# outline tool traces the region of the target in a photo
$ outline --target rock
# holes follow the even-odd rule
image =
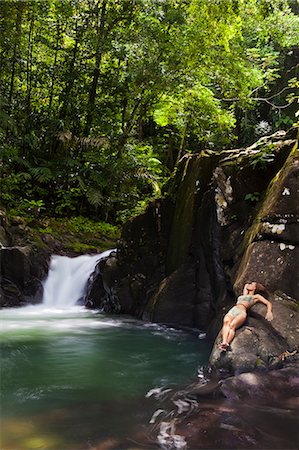
[[[45,278],[47,272],[49,255],[44,251],[39,251],[32,246],[27,245],[23,247],[10,247],[0,248],[1,280],[1,306],[18,306],[23,304],[27,301],[38,303],[42,300],[43,290],[41,281]]]
[[[220,389],[226,398],[233,400],[243,400],[247,401],[251,399],[258,401],[276,402],[280,401],[287,402],[295,397],[299,395],[298,358],[297,361],[289,364],[288,366],[281,369],[268,372],[243,373],[239,375],[222,380],[220,384]]]
[[[47,275],[50,256],[51,251],[45,246],[40,238],[27,226],[24,218],[16,216],[9,220],[5,211],[0,208],[0,269],[1,273],[0,288],[0,304],[5,307],[14,306],[20,306],[29,303],[38,303],[42,300],[43,290],[42,282]]]
[[[299,315],[298,308],[295,301],[282,293],[274,295],[273,301],[273,314],[275,319],[270,323],[264,319],[265,311],[265,307],[259,304],[255,305],[250,312],[245,324],[237,330],[236,335],[231,344],[230,349],[226,352],[221,352],[218,347],[221,341],[221,331],[219,334],[213,347],[209,362],[210,367],[217,370],[221,369],[231,374],[263,369],[271,367],[280,361],[281,357],[286,351],[290,353],[294,351],[299,351],[299,330],[298,323]]]
[[[294,272],[294,268],[299,266],[299,247],[286,245],[278,242],[265,240],[267,241],[252,242],[248,247],[243,257],[236,276],[236,280],[234,286],[236,292],[241,292],[242,288],[247,281],[257,281],[265,285],[268,290],[272,292],[278,290],[285,292],[286,294],[295,298],[298,294],[299,290],[299,277],[295,276]]]
[[[166,274],[168,275],[188,260],[193,235],[197,209],[212,177],[213,170],[218,159],[217,157],[212,158],[203,152],[196,156],[187,154],[182,159],[178,168],[176,179],[180,183],[174,185],[170,191],[169,195],[175,197],[175,202],[172,219],[168,233],[168,238],[166,260]]]
[[[157,291],[153,296],[147,305],[144,313],[149,320],[156,322],[180,325],[192,327],[195,326],[195,310],[194,305],[196,292],[195,291],[195,271],[194,266],[185,264],[161,282]]]
[[[18,306],[20,305],[22,300],[22,296],[21,292],[17,286],[11,281],[3,277],[1,277],[0,292],[0,307],[14,306]]]
[[[0,225],[0,248],[3,247],[5,247],[9,245],[9,239],[7,235],[6,231],[4,227]]]
[[[299,310],[298,303],[293,299],[289,297],[281,291],[275,293],[271,298],[271,301],[273,305],[273,320],[268,325],[285,340],[286,340],[289,351],[299,350]],[[258,303],[252,307],[249,314],[254,317],[258,317],[263,323],[268,324],[262,320],[265,314],[265,307],[259,303]]]
[[[30,247],[11,247],[7,248],[0,248],[0,255],[1,273],[3,277],[9,280],[13,280],[17,286],[21,289],[23,289],[25,285],[25,280],[29,278],[30,269],[29,258],[28,258],[30,251]]]
[[[90,309],[96,308],[101,309],[104,301],[106,297],[106,292],[103,281],[103,277],[102,275],[106,260],[102,258],[97,264],[92,274],[91,274],[87,283],[87,287],[85,296],[82,303],[84,304],[84,306]]]
[[[258,321],[250,317],[247,322],[248,324],[237,331],[235,338],[231,344],[230,349],[225,352],[221,352],[218,347],[221,341],[220,335],[216,340],[210,358],[209,363],[210,367],[217,370],[221,369],[225,371],[229,374],[239,373],[252,371],[261,368],[265,368],[270,366],[272,361],[285,350],[287,349],[287,344],[279,337],[273,336],[267,328],[260,327]]]
[[[294,269],[299,263],[299,206],[298,201],[299,185],[298,181],[299,165],[299,153],[295,147],[283,167],[272,180],[264,201],[255,221],[247,233],[244,246],[245,250],[240,264],[236,273],[234,286],[236,291],[240,291],[245,282],[252,280],[258,281],[265,285],[269,291],[274,291],[279,289],[295,299],[298,294],[299,278],[293,274]]]
[[[118,298],[117,289],[120,289],[120,282],[116,288],[115,280],[120,277],[118,262],[115,254],[112,254],[108,257],[100,260],[96,266],[88,281],[87,292],[82,303],[88,308],[96,308],[100,309],[104,312],[114,313],[119,312],[129,306],[120,305]],[[121,297],[123,300],[123,295]]]
[[[195,326],[209,332],[211,337],[215,337],[221,326],[223,313],[235,298],[235,292],[239,291],[244,283],[253,279],[264,283],[270,291],[279,289],[295,299],[298,291],[297,278],[294,273],[298,257],[298,230],[296,202],[297,155],[292,132],[265,137],[249,148],[223,151],[217,154],[206,152],[196,155],[185,155],[181,160],[174,175],[164,190],[165,196],[149,205],[145,213],[129,221],[124,227],[117,256],[118,272],[113,275],[113,297],[117,297],[121,312],[129,313],[147,320]],[[272,155],[271,161],[264,165],[259,162],[263,152]]]

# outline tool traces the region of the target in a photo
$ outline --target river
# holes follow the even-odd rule
[[[273,395],[258,399],[257,386],[246,394],[245,400],[210,395],[199,398],[190,394],[190,384],[196,387],[205,381],[202,369],[208,362],[211,344],[201,332],[179,330],[162,325],[142,322],[130,317],[110,315],[78,306],[86,288],[88,279],[99,259],[107,256],[107,252],[101,255],[86,255],[75,258],[56,256],[52,258],[48,277],[44,284],[44,299],[41,305],[30,305],[20,308],[8,308],[0,310],[1,376],[1,450],[140,450],[259,449],[286,450],[298,448],[298,397],[296,389],[299,376],[292,374],[292,385],[285,384],[280,396],[275,395],[281,391],[274,373]],[[268,386],[271,374],[260,373]]]
[[[52,261],[48,279],[45,284],[45,296],[43,304],[1,310],[1,401],[2,417],[1,450],[32,450],[36,449],[59,450],[126,448],[138,448],[144,445],[146,431],[156,407],[147,394],[154,389],[170,389],[196,380],[198,368],[207,363],[210,347],[203,335],[174,329],[161,325],[145,323],[129,317],[109,316],[76,305],[86,285],[86,281],[98,258],[73,258],[55,257]],[[154,441],[152,448],[158,448]]]

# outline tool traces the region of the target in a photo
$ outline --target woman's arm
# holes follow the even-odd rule
[[[258,302],[260,302],[266,305],[267,309],[267,313],[266,314],[265,319],[269,321],[272,321],[273,317],[272,310],[272,303],[266,299],[261,295],[260,294],[256,294],[255,296],[254,294],[254,299]]]
[[[248,290],[246,286],[248,285],[246,283],[243,289],[243,293],[242,291],[243,295],[248,295]]]

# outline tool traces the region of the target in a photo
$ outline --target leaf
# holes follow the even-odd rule
[[[32,176],[36,181],[41,182],[41,183],[51,181],[49,180],[53,179],[53,174],[49,168],[45,167],[37,167],[29,169]]]
[[[88,202],[93,206],[98,206],[104,203],[104,197],[101,191],[98,190],[93,188],[89,188],[88,190],[87,188],[86,197]]]

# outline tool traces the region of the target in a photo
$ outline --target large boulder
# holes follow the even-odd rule
[[[0,249],[0,307],[20,306],[29,303],[38,303],[42,300],[43,292],[43,287],[42,282],[45,278],[48,270],[48,265],[50,257],[50,252],[39,239],[35,240],[34,235],[30,229],[25,223],[22,218],[15,218],[9,222],[5,213],[2,209],[0,212],[0,225],[1,236]]]
[[[26,302],[37,303],[41,302],[43,294],[43,289],[42,282],[46,275],[48,267],[48,254],[33,247],[27,246],[23,247],[6,247],[0,248],[0,265],[1,273],[0,296],[0,306],[20,306]]]
[[[231,344],[230,349],[226,352],[221,352],[218,346],[221,341],[221,331],[215,341],[210,358],[209,364],[212,369],[216,369],[224,371],[230,374],[253,371],[257,369],[273,367],[285,358],[291,355],[296,354],[299,350],[299,313],[296,301],[281,293],[276,293],[272,299],[274,320],[270,323],[264,319],[266,309],[264,305],[258,304],[254,306],[250,312],[245,324],[237,330],[236,335]]]
[[[251,373],[244,373],[222,380],[220,384],[220,389],[226,398],[234,401],[238,400],[247,401],[251,399],[267,402],[272,401],[278,402],[281,401],[295,406],[294,400],[298,400],[299,385],[298,366],[298,355],[294,355],[286,365],[278,370],[274,370],[266,372],[262,371]]]

